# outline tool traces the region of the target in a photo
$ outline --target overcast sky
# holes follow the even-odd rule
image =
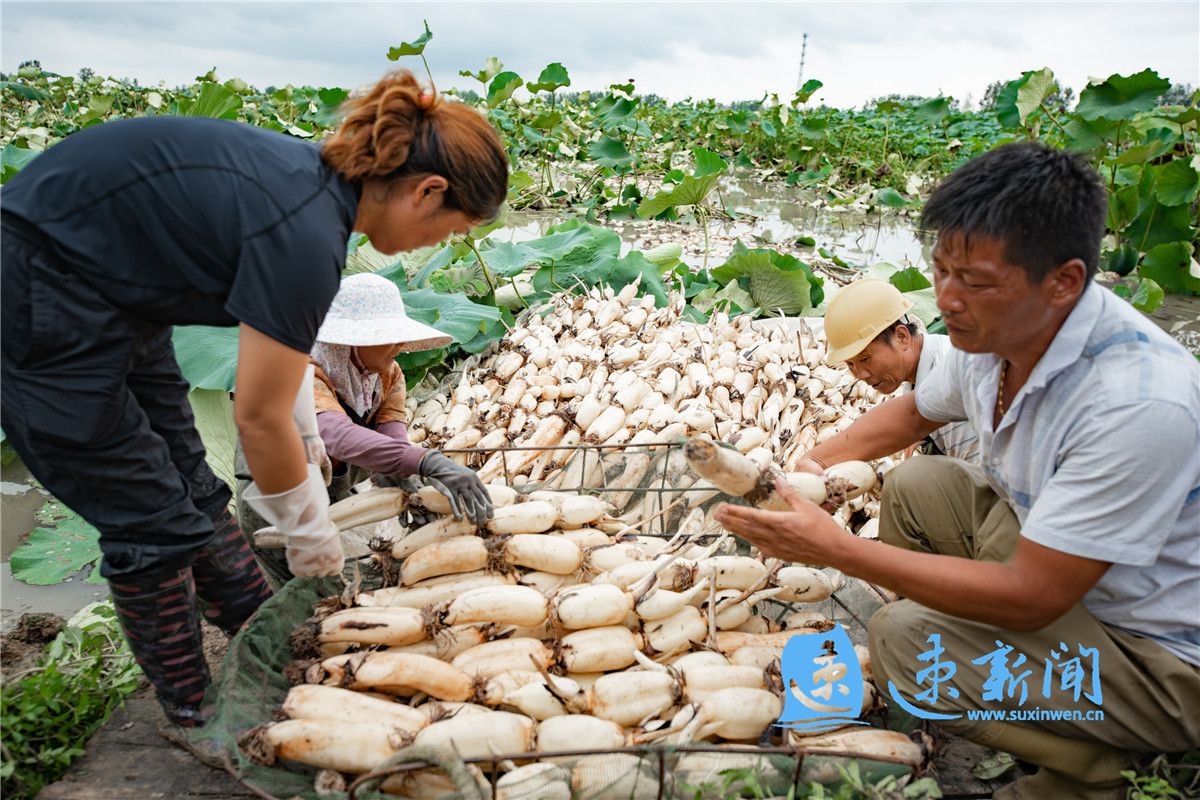
[[[174,86],[216,66],[221,79],[238,76],[257,86],[293,84],[356,86],[371,82],[394,64],[386,59],[387,47],[418,36],[426,18],[435,36],[425,52],[440,87],[478,85],[456,72],[480,67],[487,56],[495,55],[528,80],[549,62],[560,61],[570,70],[574,88],[599,88],[634,77],[640,92],[654,92],[672,99],[712,97],[722,100],[758,98],[764,90],[789,95],[796,87],[803,32],[809,33],[805,76],[825,82],[817,98],[833,105],[854,105],[890,93],[980,98],[989,81],[1014,78],[1023,70],[1049,66],[1064,83],[1080,90],[1090,77],[1154,69],[1173,81],[1200,85],[1200,3],[1193,0],[1175,2],[733,3],[492,2],[68,3],[3,1],[1,67],[10,72],[23,60],[37,58],[47,70],[73,74],[86,65],[103,74]],[[421,72],[420,59],[404,58],[401,63]]]

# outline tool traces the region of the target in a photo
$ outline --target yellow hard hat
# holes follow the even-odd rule
[[[888,282],[877,279],[862,279],[840,289],[829,303],[824,324],[829,350],[826,360],[831,363],[839,363],[856,356],[880,333],[900,320],[913,305],[898,289]]]

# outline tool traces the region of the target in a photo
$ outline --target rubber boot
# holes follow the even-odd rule
[[[204,604],[204,618],[232,638],[262,603],[271,596],[271,586],[256,560],[245,535],[237,520],[226,509],[222,509],[214,520],[214,537],[196,553],[192,568],[197,594]]]
[[[993,800],[1042,800],[1049,797],[1058,800],[1124,800],[1129,784],[1119,773],[1134,766],[1134,758],[1129,752],[1097,742],[1063,737],[1044,731],[1011,724],[991,723],[980,737],[971,737],[979,744],[1010,753],[1015,757],[1040,766],[1039,772],[1022,778],[997,790]]]
[[[210,677],[202,648],[202,635],[191,569],[185,568],[141,573],[110,582],[112,597],[121,627],[137,662],[152,685],[167,718],[186,728],[204,723],[201,705]]]

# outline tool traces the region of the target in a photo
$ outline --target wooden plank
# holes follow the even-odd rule
[[[144,800],[148,798],[203,798],[207,800],[248,800],[255,797],[224,771],[207,767],[188,753],[167,742],[156,730],[163,717],[154,698],[140,692],[128,700],[124,709],[118,710],[104,727],[89,740],[85,755],[74,764],[63,779],[45,788],[38,796],[39,800]]]
[[[201,800],[250,800],[256,796],[244,792],[236,794],[229,793],[220,788],[200,786],[185,792],[172,791],[166,792],[148,790],[144,788],[73,786],[67,781],[61,781],[46,788],[37,796],[37,800],[148,800],[152,798],[197,798]]]

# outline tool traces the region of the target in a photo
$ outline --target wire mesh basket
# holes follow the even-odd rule
[[[542,798],[729,798],[743,796],[784,796],[806,782],[838,783],[848,759],[858,759],[863,776],[909,775],[913,767],[898,760],[835,749],[809,754],[804,748],[779,744],[780,737],[765,735],[757,745],[644,745],[611,749],[499,754],[459,760],[453,753],[406,749],[389,763],[344,785],[309,768],[266,767],[248,762],[239,754],[239,775],[259,796],[379,798],[379,792],[414,797]],[[738,502],[708,486],[678,486],[673,479],[672,460],[682,463],[682,441],[661,441],[630,445],[582,444],[552,448],[567,451],[566,465],[579,459],[579,479],[567,485],[514,481],[522,493],[544,490],[581,493],[612,498],[619,492],[629,493],[614,513],[622,513],[629,534],[671,538],[683,515],[699,509],[709,511],[721,501]],[[292,581],[233,643],[219,694],[222,711],[211,730],[227,742],[249,727],[272,720],[289,687],[281,677],[290,649],[288,634],[308,616],[319,601],[348,590],[340,580]],[[818,606],[833,624],[843,624],[855,643],[865,643],[865,620],[882,599],[874,587],[853,580]],[[636,487],[612,487],[605,470],[587,473],[586,465],[633,456],[649,458],[646,476]],[[368,560],[354,562],[355,590],[385,584],[387,573]],[[528,450],[522,447],[457,449],[446,453],[480,460]],[[814,603],[785,603],[771,598],[763,603],[777,623],[796,610],[814,610]],[[701,529],[697,540],[715,539],[722,533],[716,526]],[[887,710],[878,705],[871,714],[881,727],[887,727]],[[601,477],[596,486],[583,479],[589,475]],[[749,552],[747,544],[738,541],[739,550]],[[327,780],[320,793],[314,787]],[[543,765],[529,771],[520,767]]]
[[[841,778],[841,769],[852,760],[859,762],[860,775],[871,782],[889,775],[898,777],[912,773],[912,766],[885,756],[866,757],[853,751],[826,750],[810,754],[804,748],[725,745],[680,745],[504,754],[461,760],[441,754],[422,754],[420,747],[399,754],[387,765],[358,777],[347,788],[348,800],[356,800],[382,786],[388,790],[435,797],[439,784],[456,797],[503,800],[630,798],[634,800],[648,800],[786,796],[801,796],[801,786],[810,783],[833,783]]]
[[[463,448],[442,450],[443,454],[463,456],[477,460],[501,455],[505,484],[516,486],[521,492],[548,491],[596,495],[613,502],[615,515],[624,519],[635,513],[638,519],[630,520],[629,532],[645,536],[672,537],[686,513],[698,507],[708,512],[701,536],[715,537],[718,532],[715,524],[706,520],[721,502],[742,503],[741,499],[722,494],[708,484],[679,487],[675,483],[681,474],[691,474],[683,458],[684,439],[634,444],[581,444],[535,448],[516,446],[489,448]],[[560,473],[577,478],[566,485],[549,481],[521,481],[508,470],[507,454],[534,450],[570,452]],[[859,608],[864,607],[870,612],[891,599],[882,589],[868,582],[854,579],[843,592],[856,596],[853,607],[835,592],[830,599],[831,611],[836,607],[842,622],[853,624],[852,637],[856,643],[865,643],[865,621]],[[587,466],[634,455],[649,457],[643,478],[636,487],[610,487],[611,471],[600,469],[589,473]],[[776,610],[776,622],[795,609],[795,604],[767,600]],[[749,545],[737,539],[738,552],[749,553]],[[588,476],[597,476],[600,481],[588,481]],[[578,469],[568,471],[577,462]]]

